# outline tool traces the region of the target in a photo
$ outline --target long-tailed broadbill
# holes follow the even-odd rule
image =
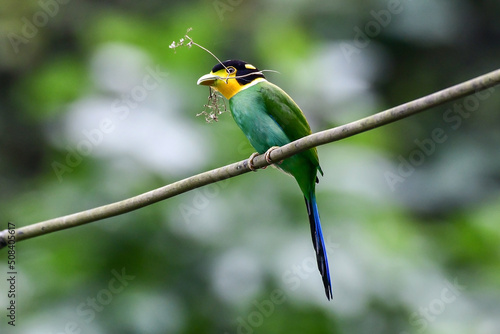
[[[268,160],[270,151],[277,146],[282,146],[312,133],[311,129],[302,111],[286,92],[266,79],[262,72],[252,65],[240,60],[229,60],[216,64],[209,74],[204,75],[198,80],[197,84],[211,87],[222,94],[229,102],[229,108],[236,123],[244,133],[252,145],[259,154],[265,154]],[[321,274],[326,296],[329,300],[333,297],[327,256],[315,194],[315,186],[318,180],[317,175],[318,171],[323,174],[315,147],[288,158],[274,166],[289,174],[295,178],[304,196],[308,214],[313,244],[316,254],[318,268]]]

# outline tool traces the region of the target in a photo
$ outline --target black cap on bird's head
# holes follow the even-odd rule
[[[239,60],[227,60],[223,62],[216,64],[212,69],[212,73],[215,73],[224,69],[227,74],[232,74],[229,72],[235,71],[236,76],[236,80],[242,85],[248,84],[257,78],[265,78],[261,71],[258,70],[255,66],[243,61]]]
[[[197,85],[203,85],[210,86],[221,92],[225,97],[229,99],[238,92],[245,86],[253,82],[258,79],[265,79],[264,74],[254,66],[246,62],[239,60],[228,60],[217,64],[213,67],[211,72],[199,78]]]

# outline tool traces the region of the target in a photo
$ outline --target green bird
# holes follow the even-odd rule
[[[311,129],[302,111],[287,93],[277,86],[267,81],[263,73],[254,66],[241,60],[227,60],[214,66],[211,72],[199,78],[197,84],[211,87],[221,93],[229,102],[229,108],[236,123],[244,133],[252,145],[259,154],[265,154],[266,160],[271,163],[269,156],[271,150],[278,146],[282,146],[312,133]],[[289,174],[295,178],[304,196],[308,212],[313,244],[327,299],[333,299],[326,249],[322,232],[315,194],[315,186],[318,181],[317,172],[323,173],[320,167],[316,147],[288,158],[274,166]],[[253,158],[253,154],[249,161],[250,167]]]

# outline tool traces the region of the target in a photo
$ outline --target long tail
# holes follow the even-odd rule
[[[321,274],[327,299],[329,300],[333,298],[327,255],[323,237],[319,215],[314,192],[309,194],[309,199],[304,196],[307,208],[310,224],[313,245],[316,252],[317,262],[319,271]]]

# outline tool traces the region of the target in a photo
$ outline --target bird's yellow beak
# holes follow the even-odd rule
[[[214,86],[216,80],[220,78],[212,73],[210,73],[205,75],[204,75],[198,79],[197,84],[197,85]]]

